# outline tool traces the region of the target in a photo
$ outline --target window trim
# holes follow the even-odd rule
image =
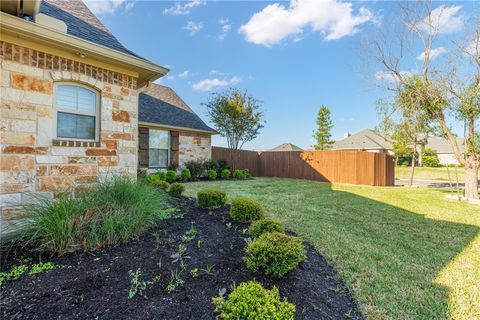
[[[100,137],[100,92],[94,88],[81,83],[71,82],[55,82],[54,85],[53,97],[54,117],[54,123],[53,127],[55,139],[59,140],[68,141],[83,141],[98,142]],[[78,111],[72,112],[74,110],[68,109],[63,109],[58,107],[57,102],[57,87],[63,85],[67,85],[75,87],[81,87],[95,93],[96,99],[95,113],[86,112],[82,111]],[[58,137],[58,112],[76,115],[91,116],[95,117],[95,135],[94,139],[85,139],[62,137]]]
[[[171,154],[170,156],[171,150],[171,135],[169,130],[161,129],[149,128],[149,146],[148,151],[149,159],[148,168],[156,169],[160,169],[167,168],[170,164],[170,160]],[[151,148],[150,145],[150,138],[151,134],[150,134],[152,130],[157,131],[162,131],[167,132],[168,136],[167,158],[167,165],[165,166],[151,166],[150,163],[150,151],[151,149],[160,150],[164,150],[166,149]]]

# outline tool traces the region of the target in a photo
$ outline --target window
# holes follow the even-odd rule
[[[56,134],[57,138],[64,139],[98,140],[98,94],[94,91],[78,85],[57,84],[55,92],[55,100],[57,112],[57,119]]]
[[[169,163],[169,152],[170,146],[169,131],[150,129],[149,132],[149,167],[167,167]]]

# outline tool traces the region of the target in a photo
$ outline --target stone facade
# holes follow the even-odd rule
[[[205,161],[211,159],[211,135],[207,134],[198,133],[190,132],[192,133],[180,132],[179,139],[179,166],[183,167],[186,162],[194,160],[197,161]]]
[[[137,177],[138,105],[137,79],[131,76],[4,42],[0,40],[1,85],[0,92],[0,132],[1,136],[0,173],[0,205],[3,213],[6,206],[28,202],[33,192],[51,196],[58,190],[76,190],[113,174],[124,174]],[[98,142],[57,140],[55,135],[54,82],[63,82],[83,84],[98,92],[100,96],[99,124],[100,128]]]

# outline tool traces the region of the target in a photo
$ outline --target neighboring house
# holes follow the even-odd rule
[[[441,165],[446,165],[453,164],[458,165],[459,163],[454,154],[453,149],[448,141],[444,139],[437,137],[429,137],[426,144],[425,148],[434,150],[437,152],[437,156]],[[464,151],[464,138],[457,138],[457,143],[459,144],[462,155]]]
[[[349,133],[345,138],[341,140],[335,141],[332,147],[332,150],[358,150],[372,152],[380,152],[387,153],[391,155],[393,154],[393,143],[390,139],[386,138],[374,131],[370,129],[366,129],[351,135]]]
[[[303,149],[293,144],[289,143],[285,143],[267,151],[303,151]]]
[[[182,99],[170,88],[156,84],[152,84],[148,91],[139,95],[139,167],[152,169],[165,168],[171,164],[182,166],[189,161],[204,161],[211,159],[211,135],[217,132],[206,125]]]
[[[1,65],[0,120],[1,147],[0,164],[0,208],[31,201],[33,193],[51,197],[56,190],[80,188],[96,182],[109,175],[120,174],[137,177],[139,146],[142,165],[159,168],[174,162],[181,164],[189,160],[205,160],[210,158],[210,137],[213,133],[171,89],[150,84],[155,80],[165,75],[169,70],[135,54],[123,46],[90,11],[81,0],[7,0],[0,1],[0,58]],[[150,143],[138,143],[139,129],[143,138]],[[2,225],[8,211],[2,210]],[[149,151],[146,157],[143,149],[146,145]],[[146,128],[151,134],[145,136]]]

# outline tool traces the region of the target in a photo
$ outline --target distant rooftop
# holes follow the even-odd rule
[[[293,144],[289,143],[284,143],[280,145],[268,151],[303,151],[303,149]]]
[[[354,134],[349,136],[344,139],[336,141],[333,145],[331,149],[338,150],[393,150],[393,142],[389,139],[382,136],[376,132],[370,129],[366,129]]]

